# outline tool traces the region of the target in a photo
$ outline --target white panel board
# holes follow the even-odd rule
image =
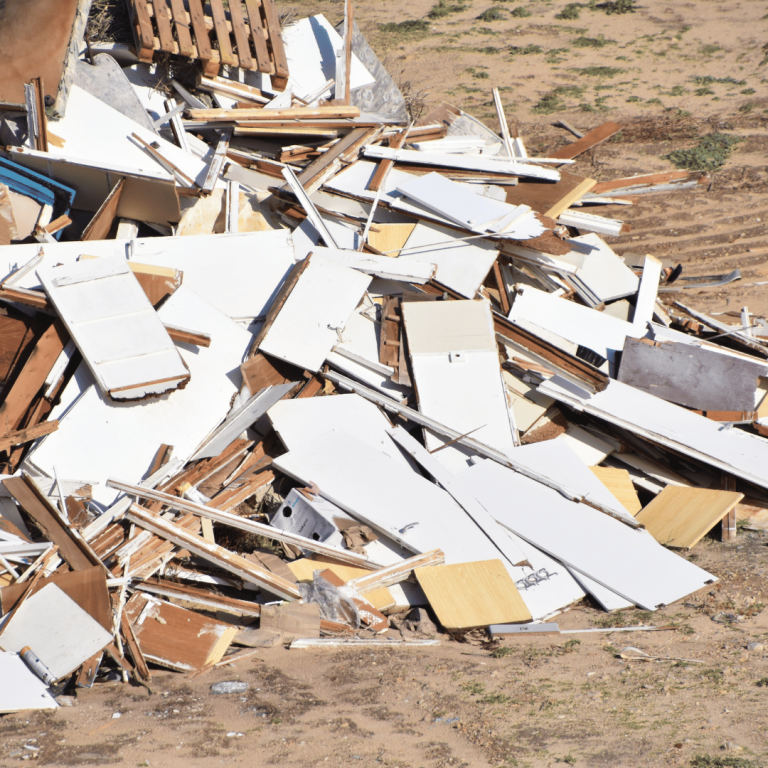
[[[63,392],[62,405],[54,409],[50,418],[60,418],[60,428],[37,444],[26,460],[33,470],[54,477],[54,465],[60,477],[85,478],[94,483],[93,496],[96,501],[109,506],[119,493],[104,486],[106,479],[120,467],[120,475],[137,483],[145,477],[155,454],[161,444],[174,445],[174,456],[185,461],[226,416],[241,382],[239,366],[252,338],[251,334],[182,285],[159,310],[160,319],[172,325],[209,334],[212,340],[210,348],[199,348],[181,344],[179,349],[192,375],[188,386],[163,400],[143,402],[129,406],[108,403],[91,383],[87,368],[81,367]]]
[[[403,304],[403,314],[415,386],[418,396],[420,412],[463,434],[471,432],[474,439],[508,455],[515,447],[503,383],[490,308],[485,301],[451,301],[447,302],[407,302]],[[466,465],[466,449],[453,445],[435,455],[455,471]],[[432,451],[449,441],[426,431],[427,448]]]
[[[262,351],[311,371],[317,371],[334,345],[339,341],[337,330],[342,330],[363,296],[370,282],[370,277],[335,263],[318,255],[311,255],[309,264],[297,281],[260,345]]]
[[[722,424],[615,380],[610,380],[605,390],[591,395],[556,376],[538,386],[540,391],[558,400],[666,446],[670,447],[705,463],[748,480],[763,488],[768,488],[768,476],[765,469],[768,464],[768,443],[762,437],[737,429],[728,429]]]
[[[336,263],[369,275],[385,279],[408,282],[418,284],[424,284],[433,277],[436,269],[434,262],[407,261],[350,250],[329,248],[314,246],[311,251]]]
[[[487,276],[498,254],[498,247],[488,240],[461,241],[457,238],[455,230],[450,230],[435,224],[421,222],[416,225],[404,246],[403,251],[397,260],[423,262],[435,264],[437,268],[435,279],[442,284],[468,298],[473,298]]]
[[[501,524],[573,569],[577,570],[625,599],[648,610],[654,610],[684,597],[716,581],[716,577],[659,545],[647,531],[630,527],[584,504],[577,504],[544,486],[489,460],[479,460],[462,475],[478,499]]]
[[[30,597],[26,599],[5,625],[0,638],[0,649],[18,653],[28,645],[56,679],[61,679],[75,670],[83,663],[114,640],[113,636],[108,632],[55,584],[48,584]]]
[[[105,257],[99,259],[81,261],[74,264],[37,269],[38,278],[78,347],[103,392],[116,400],[137,399],[170,391],[188,380],[189,372],[175,345],[132,271],[121,257]]]
[[[400,464],[374,448],[339,430],[332,430],[322,441],[312,440],[276,459],[273,466],[304,483],[316,483],[322,495],[354,517],[363,521],[412,552],[425,552],[438,547],[444,551],[447,564],[501,558],[515,582],[544,567],[555,568],[551,561],[545,563],[529,558],[533,568],[512,566],[491,541],[447,493],[421,475]],[[545,580],[524,599],[534,618],[542,618],[558,611],[583,596],[583,592],[568,573],[561,573],[558,579]]]
[[[2,683],[0,687],[0,715],[25,710],[48,709],[57,709],[58,705],[43,682],[29,669],[17,653],[0,651],[0,679]]]

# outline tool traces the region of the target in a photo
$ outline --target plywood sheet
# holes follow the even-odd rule
[[[466,629],[498,623],[510,623],[530,621],[531,615],[513,581],[499,559],[478,562],[420,568],[415,571],[416,577],[440,622],[447,629]]]
[[[520,178],[517,185],[505,187],[506,197],[506,202],[513,205],[524,204],[530,206],[536,212],[555,218],[566,209],[595,186],[596,181],[564,170],[560,170],[560,180],[554,183],[550,181]]]
[[[638,522],[642,523],[655,539],[665,546],[686,549],[690,549],[710,530],[728,514],[744,496],[742,493],[707,489],[666,486],[636,517]]]
[[[594,466],[589,468],[595,475],[631,514],[636,515],[642,508],[641,504],[628,471],[620,468]]]

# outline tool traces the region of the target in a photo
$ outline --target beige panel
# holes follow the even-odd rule
[[[445,629],[465,629],[495,624],[531,621],[532,617],[511,577],[500,560],[490,560],[468,563],[428,567],[417,569],[415,575],[437,617]]]
[[[371,246],[381,252],[392,257],[397,257],[407,241],[416,225],[415,223],[406,223],[384,224],[377,223],[373,226],[379,231],[376,231],[372,228],[369,233],[368,241]]]
[[[604,467],[595,466],[589,468],[617,499],[631,514],[636,515],[642,508],[642,506],[635,489],[628,471],[620,468]]]
[[[647,528],[657,541],[665,546],[690,549],[710,530],[729,513],[732,508],[743,498],[743,494],[734,492],[672,486],[668,486],[636,516],[637,520]]]

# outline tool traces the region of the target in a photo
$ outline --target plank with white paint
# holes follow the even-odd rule
[[[189,380],[189,372],[176,347],[138,281],[124,259],[117,257],[106,257],[98,259],[81,261],[74,264],[37,269],[37,276],[84,358],[102,391],[114,400],[131,400],[172,391]]]
[[[0,637],[0,649],[18,653],[28,645],[57,680],[63,678],[113,641],[113,636],[56,585],[51,583],[26,599],[4,625]]]
[[[310,263],[302,273],[260,344],[260,350],[310,371],[317,371],[339,338],[337,331],[342,331],[364,294],[371,280],[370,276],[360,273],[319,256],[309,256]]]
[[[160,444],[174,445],[174,455],[186,461],[199,446],[203,439],[226,418],[233,396],[239,391],[240,379],[238,368],[252,338],[251,334],[183,285],[159,309],[160,319],[173,325],[210,334],[210,348],[179,348],[192,376],[188,385],[168,398],[139,404],[128,408],[114,406],[101,397],[87,368],[82,365],[64,391],[61,405],[55,408],[50,417],[60,419],[59,429],[34,446],[26,460],[31,472],[54,477],[54,466],[60,477],[84,478],[94,484],[93,497],[98,503],[110,505],[118,493],[105,487],[106,479],[119,468],[122,477],[137,483],[147,474]]]
[[[361,272],[384,279],[420,284],[428,282],[435,274],[436,268],[435,264],[425,261],[410,261],[349,250],[329,248],[315,246],[311,251],[336,263]]]
[[[473,488],[478,499],[500,523],[578,572],[585,575],[627,600],[648,610],[654,610],[684,597],[716,581],[716,577],[662,547],[645,531],[632,528],[583,504],[578,506],[546,487],[488,460],[480,460],[464,473],[466,482]]]

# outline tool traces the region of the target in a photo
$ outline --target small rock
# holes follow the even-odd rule
[[[73,696],[68,696],[62,695],[55,698],[60,707],[74,707],[79,705],[77,698]]]
[[[747,646],[747,651],[754,651],[759,652],[764,650],[764,645],[759,642],[750,642]]]
[[[222,682],[216,683],[211,686],[211,693],[218,695],[222,694],[239,693],[245,692],[248,688],[248,683],[236,681],[224,681]]]

